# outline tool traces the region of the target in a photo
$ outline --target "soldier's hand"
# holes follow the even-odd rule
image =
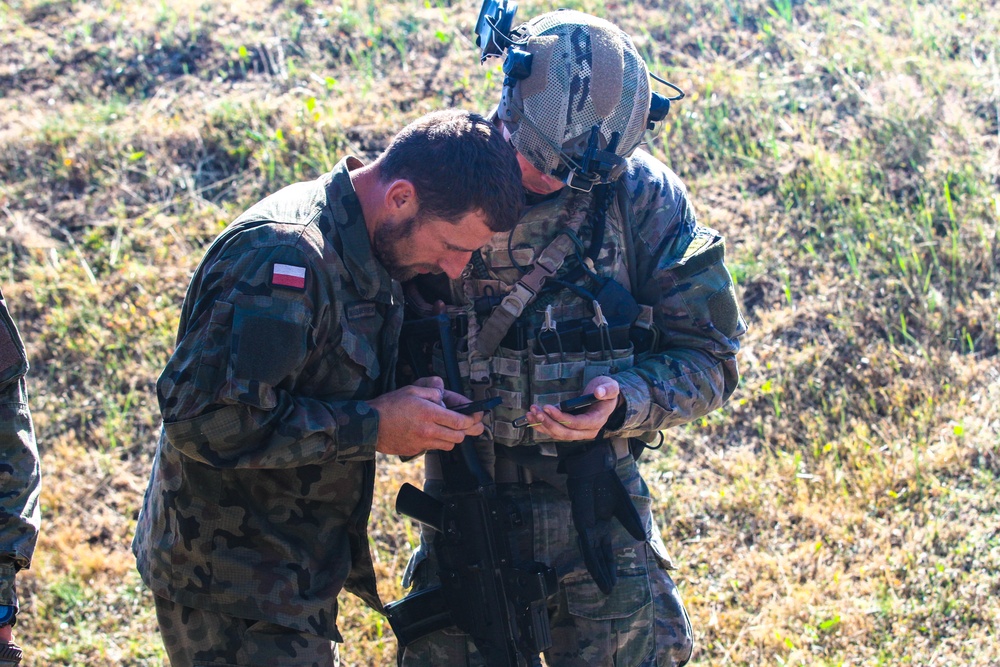
[[[429,450],[450,450],[468,435],[475,436],[483,433],[482,413],[467,416],[446,409],[445,404],[459,404],[467,401],[460,395],[444,390],[439,378],[426,378],[415,384],[387,393],[368,402],[379,414],[379,431],[376,450],[385,454],[412,457]]]
[[[594,440],[617,406],[620,395],[620,388],[617,381],[608,376],[598,376],[591,380],[581,394],[593,393],[599,400],[584,412],[576,415],[571,415],[560,411],[556,405],[532,405],[526,415],[529,426],[533,427],[538,434],[542,434],[554,440],[565,441]]]
[[[23,654],[20,648],[14,643],[13,638],[12,627],[8,625],[0,628],[0,667],[15,667],[19,665]]]
[[[448,390],[444,388],[444,380],[436,375],[417,379],[413,384],[415,386],[426,387],[436,389],[442,392],[442,399],[440,404],[446,407],[452,406],[456,406],[468,403],[468,399],[461,394]],[[469,435],[479,435],[481,432]]]

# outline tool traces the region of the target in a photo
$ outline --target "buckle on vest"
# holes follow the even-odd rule
[[[535,292],[522,283],[515,284],[514,289],[503,298],[499,306],[501,308],[512,315],[515,319],[521,315],[527,305],[535,295]]]

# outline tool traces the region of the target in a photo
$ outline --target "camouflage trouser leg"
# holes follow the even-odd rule
[[[584,565],[572,523],[570,503],[565,495],[547,484],[501,485],[500,492],[512,499],[530,521],[532,557],[556,568],[560,589],[549,601],[553,645],[544,656],[547,667],[678,667],[687,663],[692,653],[692,628],[677,589],[667,571],[671,567],[652,515],[648,490],[631,458],[619,462],[618,471],[646,525],[650,539],[644,543],[635,542],[622,527],[614,536],[618,581],[610,596],[602,594]],[[399,659],[403,667],[485,666],[468,636],[451,627],[408,645]],[[425,534],[425,541],[411,563],[415,591],[436,583],[436,559]]]
[[[212,665],[232,667],[340,667],[337,646],[328,639],[270,623],[234,617],[184,606],[154,595],[159,628],[172,667],[197,667]]]

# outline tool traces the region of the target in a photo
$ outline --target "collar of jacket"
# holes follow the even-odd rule
[[[362,213],[362,209],[350,178],[349,172],[364,165],[359,159],[350,155],[343,158],[333,170],[331,182],[328,188],[328,202],[333,212],[334,223],[342,240],[342,259],[362,299],[392,304],[392,280],[373,254],[367,227]]]

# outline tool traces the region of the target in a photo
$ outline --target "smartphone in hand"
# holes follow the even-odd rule
[[[592,392],[575,398],[564,400],[557,405],[560,411],[573,415],[582,413],[589,407],[599,400]],[[517,418],[513,421],[513,426],[519,428],[524,427],[528,425],[528,418],[526,414],[524,416]]]

